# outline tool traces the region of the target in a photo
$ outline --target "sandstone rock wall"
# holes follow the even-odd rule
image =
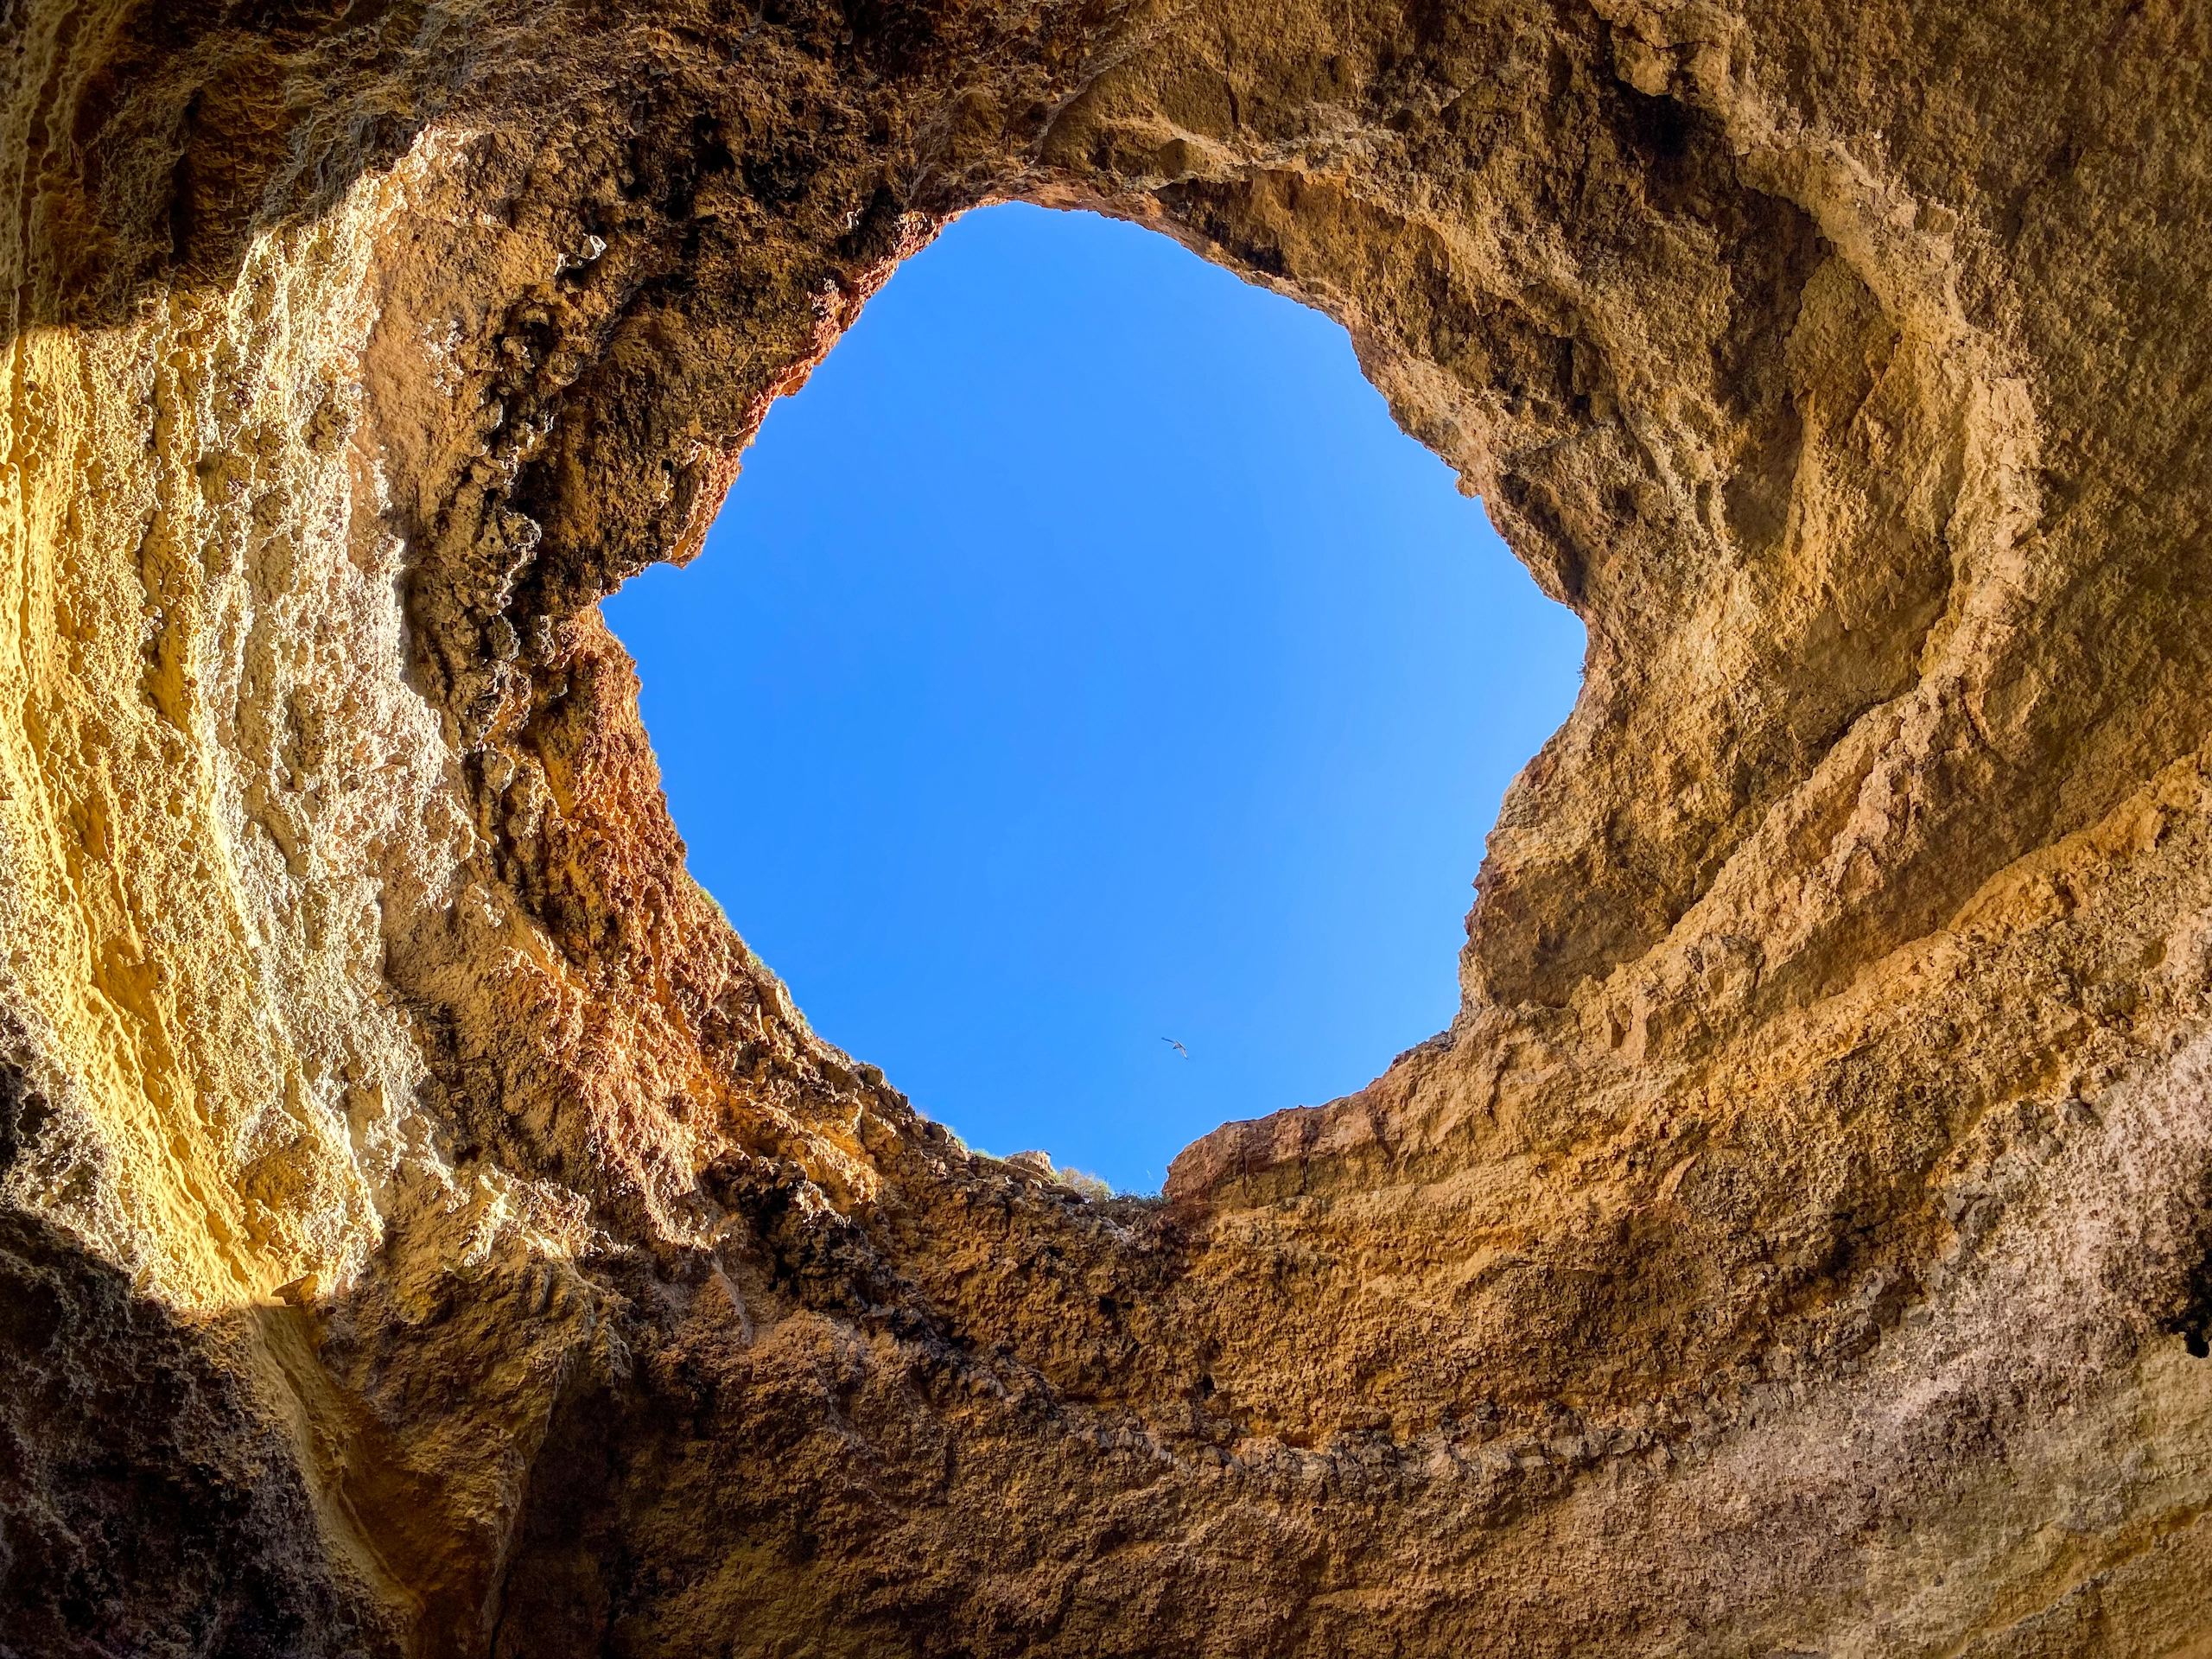
[[[2207,776],[2208,18],[2191,5],[1432,3],[340,0],[334,6],[20,0],[0,20],[8,354],[0,525],[0,1651],[12,1655],[1648,1654],[2212,1654],[2212,779]],[[1447,458],[1592,641],[1582,701],[1513,790],[1483,865],[1457,1021],[1354,1097],[1216,1132],[1177,1161],[1165,1203],[1096,1202],[961,1148],[871,1068],[821,1043],[681,864],[623,658],[594,607],[645,563],[695,552],[758,421],[948,215],[1005,197],[1128,216],[1340,320],[1406,429]]]

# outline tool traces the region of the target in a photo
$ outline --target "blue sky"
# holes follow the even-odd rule
[[[1004,206],[969,214],[899,270],[801,392],[775,407],[696,563],[651,569],[606,603],[607,617],[639,662],[645,715],[692,869],[827,1039],[878,1065],[928,1114],[999,1154],[1037,1147],[1130,1191],[1157,1189],[1174,1152],[1216,1124],[1350,1092],[1452,1018],[1470,887],[1503,788],[1566,715],[1580,677],[1581,626],[1538,592],[1443,464],[1396,429],[1336,325],[1141,230],[1090,216]]]

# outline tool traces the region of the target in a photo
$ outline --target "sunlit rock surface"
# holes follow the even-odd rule
[[[1770,4],[819,3],[16,2],[3,18],[8,291],[0,658],[0,1653],[47,1655],[2176,1655],[2212,1651],[2212,792],[2207,27],[2196,8],[1993,0]],[[767,404],[796,386],[895,264],[961,208],[1008,196],[1131,217],[1341,320],[1407,429],[1451,461],[1592,642],[1582,702],[1512,791],[1483,866],[1455,1024],[1353,1098],[1215,1133],[1178,1160],[1164,1204],[1088,1199],[1036,1167],[972,1158],[870,1068],[821,1044],[682,866],[623,658],[594,607],[627,574],[694,551]]]

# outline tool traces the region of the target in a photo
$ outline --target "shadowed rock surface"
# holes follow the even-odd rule
[[[0,1655],[2212,1655],[2212,795],[2208,20],[2180,3],[1456,3],[344,0],[325,6],[19,0],[0,17],[8,315],[0,578]],[[1455,1024],[1354,1097],[1217,1131],[1181,1155],[1162,1203],[1089,1199],[1033,1169],[971,1156],[871,1069],[819,1042],[684,868],[601,596],[649,562],[694,553],[767,404],[798,385],[895,264],[963,208],[1006,197],[1124,215],[1337,317],[1407,429],[1449,460],[1591,641],[1582,701],[1511,791],[1483,864]]]

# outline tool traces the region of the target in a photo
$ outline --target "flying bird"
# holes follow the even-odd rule
[[[1187,1051],[1183,1044],[1174,1039],[1162,1037],[1161,1040],[1173,1048],[1183,1058],[1186,1059],[1189,1058]]]

